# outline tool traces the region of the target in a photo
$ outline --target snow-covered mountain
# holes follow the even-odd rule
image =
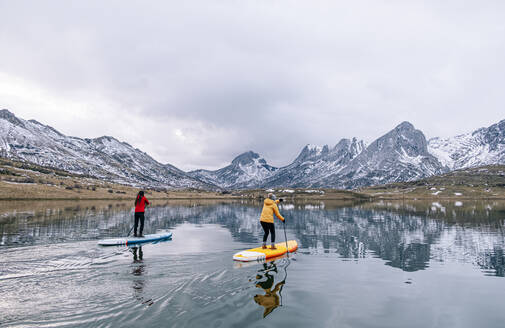
[[[203,188],[210,189],[214,187],[190,176],[186,173],[169,164],[161,164],[145,153],[124,142],[119,141],[113,137],[105,136],[94,139],[83,139],[64,135],[49,126],[40,123],[34,120],[27,121],[19,118],[6,109],[0,111],[0,156],[15,159],[19,159],[45,166],[49,166],[75,173],[97,177],[113,182],[133,185],[170,188]]]
[[[364,142],[357,139],[343,139],[332,148],[327,145],[322,146],[306,145],[295,160],[290,164],[282,168],[264,171],[264,175],[259,178],[252,179],[250,175],[244,174],[242,169],[233,164],[217,171],[205,171],[201,170],[193,172],[194,176],[202,180],[224,187],[239,188],[302,187],[325,187],[350,189],[358,187],[383,184],[394,182],[415,180],[447,172],[448,168],[441,163],[437,158],[428,152],[427,142],[423,133],[408,122],[403,122],[388,133],[374,141],[367,148]],[[233,179],[223,179],[224,172]],[[243,179],[249,183],[235,183]]]
[[[143,186],[177,188],[234,189],[282,187],[322,187],[350,189],[365,186],[415,180],[448,172],[452,170],[494,164],[505,164],[505,120],[486,128],[482,128],[470,133],[446,139],[434,138],[427,142],[423,133],[408,122],[402,123],[367,146],[356,138],[340,140],[334,147],[306,145],[291,164],[281,168],[272,167],[257,153],[250,151],[237,156],[228,166],[215,171],[203,170],[185,172],[169,164],[161,164],[142,151],[108,136],[92,139],[84,139],[66,136],[52,128],[33,120],[28,121],[18,118],[7,110],[0,110],[0,156],[25,160],[41,165],[54,167],[74,173],[88,175],[120,183]]]
[[[302,150],[298,157],[289,165],[278,170],[276,174],[267,179],[262,185],[266,187],[284,186],[297,187],[304,187],[313,185],[315,181],[319,181],[330,175],[336,174],[346,167],[349,163],[365,149],[365,143],[354,138],[352,140],[348,139],[343,139],[331,149],[326,145],[322,146],[306,145]]]
[[[416,130],[410,122],[403,122],[386,134],[373,142],[344,168],[332,175],[318,180],[313,186],[323,186],[328,185],[339,188],[351,188],[405,181],[411,181],[446,172],[447,168],[442,165],[437,158],[428,152],[426,137],[420,130]]]
[[[253,188],[258,186],[266,179],[273,175],[278,169],[267,164],[266,160],[256,153],[251,151],[248,151],[236,157],[230,165],[215,171],[203,170],[197,170],[189,172],[191,176],[205,182],[216,185],[220,187],[233,189],[236,188]]]
[[[388,133],[374,141],[367,148],[363,141],[344,139],[331,149],[326,145],[322,147],[311,146],[307,145],[293,163],[280,169],[264,182],[263,187],[325,187],[350,189],[358,187],[382,184],[403,181],[410,181],[446,172],[448,170],[435,157],[428,152],[426,139],[423,133],[408,122],[403,122]]]
[[[428,141],[428,151],[435,156],[445,165],[452,170],[494,164],[505,164],[505,119],[486,128],[481,128],[473,132],[445,139],[439,138],[433,138]]]

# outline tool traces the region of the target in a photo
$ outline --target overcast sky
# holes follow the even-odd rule
[[[243,151],[255,150],[271,164],[279,166],[289,164],[305,144],[334,145],[342,138],[356,137],[370,142],[406,119],[429,137],[446,137],[471,131],[505,119],[505,1],[277,1],[273,0],[237,1],[0,1],[0,108],[7,108],[23,119],[35,119],[68,135],[83,137],[113,136],[147,152],[160,162],[172,164],[184,170],[222,167]]]

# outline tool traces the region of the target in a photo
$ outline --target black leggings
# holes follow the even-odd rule
[[[275,230],[274,223],[272,223],[260,221],[262,227],[264,231],[263,242],[264,243],[266,243],[269,233],[271,233],[271,242],[272,244],[275,243]]]
[[[137,233],[137,229],[139,221],[140,219],[140,224],[139,235],[142,235],[143,230],[144,226],[144,221],[145,217],[144,216],[144,212],[135,212],[134,219],[134,232],[135,236]]]

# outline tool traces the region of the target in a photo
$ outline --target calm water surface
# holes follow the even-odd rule
[[[234,252],[259,245],[262,234],[258,219],[261,207],[258,203],[217,203],[187,202],[159,203],[148,209],[145,234],[165,229],[173,232],[173,240],[134,248],[97,246],[98,239],[125,235],[134,220],[130,203],[85,202],[19,203],[0,201],[0,327],[373,327],[505,327],[505,257],[504,252],[505,204],[497,202],[403,203],[386,203],[347,205],[330,203],[286,204],[280,207],[287,220],[287,236],[299,242],[299,251],[294,255],[266,263],[237,264],[231,260]],[[277,240],[284,241],[282,225],[277,223]]]

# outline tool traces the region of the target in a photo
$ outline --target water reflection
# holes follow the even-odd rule
[[[133,256],[132,270],[131,273],[136,278],[132,280],[133,284],[134,297],[143,304],[149,306],[154,303],[152,299],[145,300],[143,295],[145,280],[146,267],[143,261],[143,257],[144,255],[143,251],[142,246],[136,246],[129,249]]]
[[[276,262],[271,260],[271,262],[263,263],[263,268],[257,271],[255,286],[256,287],[263,290],[263,294],[256,294],[253,299],[256,303],[264,308],[263,317],[264,318],[270,314],[274,310],[281,305],[281,296],[282,289],[286,282],[287,275],[287,271],[285,271],[285,275],[283,280],[274,285],[275,281],[275,277],[279,274]],[[284,270],[288,269],[286,264]]]
[[[408,244],[399,244],[397,247],[390,250],[390,254],[388,254],[384,257],[390,259],[386,264],[396,268],[400,268],[405,271],[410,272],[420,270],[427,269],[430,258],[430,247],[428,244],[420,243],[412,243]]]
[[[357,205],[325,203],[305,204],[285,204],[281,210],[287,219],[286,227],[291,237],[299,241],[300,252],[308,254],[335,253],[345,259],[358,260],[368,257],[376,257],[382,259],[386,265],[409,272],[428,269],[431,261],[443,262],[448,261],[471,263],[488,275],[505,276],[504,253],[504,234],[505,202],[465,202],[464,206],[458,206],[451,202],[410,202],[395,203],[391,202],[367,203]],[[131,226],[131,203],[110,204],[106,203],[85,203],[43,206],[30,211],[26,207],[21,210],[9,209],[0,214],[0,245],[7,246],[44,244],[78,240],[97,239],[125,235]],[[198,225],[217,224],[227,229],[235,240],[247,243],[260,243],[262,232],[258,219],[262,204],[253,202],[230,203],[214,202],[173,202],[155,205],[146,212],[146,233],[153,233],[160,229],[171,229],[186,222]]]
[[[485,251],[483,256],[479,256],[477,260],[477,264],[479,265],[486,275],[505,277],[505,256],[503,248],[496,248],[494,249]]]

